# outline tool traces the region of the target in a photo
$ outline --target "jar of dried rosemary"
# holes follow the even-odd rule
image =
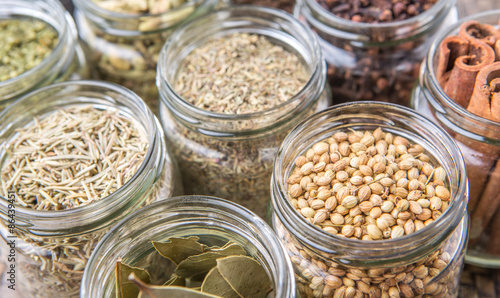
[[[74,79],[83,79],[89,77],[89,69],[82,48],[78,43],[77,32],[73,19],[58,0],[7,0],[0,3],[0,111],[13,101],[21,96],[42,86],[56,82]]]
[[[470,196],[468,206],[471,227],[466,258],[466,262],[480,266],[500,268],[500,153],[500,107],[499,95],[500,63],[496,62],[500,56],[500,31],[498,26],[500,19],[500,11],[496,10],[470,16],[462,20],[438,37],[432,45],[422,66],[420,80],[412,95],[412,107],[438,124],[452,135],[462,151],[465,160],[469,181]]]
[[[154,286],[150,289],[156,291],[157,297],[173,297],[173,290],[180,297],[186,297],[190,290],[186,288],[201,287],[197,290],[211,295],[202,297],[295,297],[295,285],[292,266],[281,244],[272,230],[264,221],[247,209],[232,202],[213,197],[199,196],[180,196],[154,203],[131,214],[111,230],[94,251],[86,267],[81,289],[81,297],[115,297],[117,290],[126,295],[121,297],[137,297],[138,289],[117,285],[117,276],[122,275],[118,280],[128,280],[127,276],[132,272],[139,276],[140,268],[147,271],[141,281]],[[238,266],[228,266],[226,261],[232,258]],[[213,279],[214,271],[220,273],[224,279]],[[239,295],[225,285],[229,283],[236,286],[231,289],[238,289]],[[117,260],[124,268],[117,268]],[[241,268],[241,263],[250,265]]]
[[[74,0],[75,10],[74,14],[78,29],[79,35],[85,46],[89,61],[95,66],[92,73],[93,78],[117,83],[130,89],[144,99],[153,112],[157,115],[158,101],[158,92],[155,84],[157,61],[160,50],[165,41],[174,29],[181,23],[213,9],[219,0],[181,0],[177,1],[169,0],[142,0],[132,1],[120,0],[116,1],[98,0]]]
[[[468,223],[466,213],[468,194],[465,165],[458,147],[446,132],[411,109],[392,104],[372,102],[355,102],[339,105],[316,114],[296,126],[283,142],[274,166],[272,182],[273,226],[291,259],[295,270],[298,289],[303,297],[456,297],[466,243]]]
[[[78,297],[84,267],[97,243],[113,224],[135,210],[160,198],[169,198],[177,186],[175,169],[166,148],[163,131],[157,119],[137,95],[123,87],[105,82],[89,81],[73,81],[50,85],[29,94],[12,104],[0,114],[0,137],[2,141],[0,152],[0,234],[2,238],[2,262],[7,262],[7,268],[13,267],[15,278],[8,284],[27,297]]]
[[[298,0],[294,8],[294,15],[302,20],[319,35],[324,55],[328,65],[328,79],[332,88],[333,104],[352,101],[373,100],[408,105],[412,88],[418,74],[419,65],[433,39],[440,28],[457,20],[456,0],[383,0],[375,1],[341,0],[328,1],[322,0]]]
[[[272,164],[279,145],[290,129],[306,116],[328,105],[328,89],[326,83],[326,71],[317,39],[311,31],[287,13],[276,9],[253,6],[237,6],[214,12],[180,27],[165,44],[159,59],[158,83],[161,99],[160,116],[167,138],[180,166],[185,191],[190,194],[206,194],[228,199],[247,207],[261,216],[265,215],[269,199],[269,186]]]

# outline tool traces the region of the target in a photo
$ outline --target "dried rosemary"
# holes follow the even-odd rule
[[[58,41],[58,34],[56,30],[46,22],[37,19],[25,18],[13,18],[0,20],[0,82],[16,77],[34,67],[40,63],[51,54]]]

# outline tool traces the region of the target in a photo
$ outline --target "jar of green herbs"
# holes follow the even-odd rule
[[[326,81],[326,69],[318,42],[313,32],[284,11],[256,6],[236,6],[214,12],[184,25],[174,32],[160,53],[157,84],[161,95],[160,116],[167,138],[179,164],[184,183],[184,190],[189,194],[199,194],[212,195],[230,200],[249,208],[260,216],[265,216],[269,200],[269,185],[272,165],[279,145],[290,129],[308,115],[328,106],[329,90]]]
[[[47,84],[74,79],[83,79],[89,77],[89,69],[82,49],[78,42],[76,27],[72,18],[59,1],[55,0],[7,0],[0,2],[0,111],[16,99],[27,93]]]
[[[160,198],[168,198],[179,189],[178,175],[166,147],[163,131],[157,119],[137,95],[124,87],[105,82],[91,81],[73,81],[50,85],[29,94],[15,102],[1,113],[0,136],[1,142],[0,159],[0,210],[1,260],[8,267],[15,265],[15,277],[11,285],[25,297],[78,297],[83,270],[95,246],[112,225],[135,210]],[[8,255],[13,255],[16,263],[9,261]]]
[[[157,61],[160,50],[165,41],[175,28],[181,23],[213,9],[218,4],[219,0],[188,0],[172,1],[154,0],[150,1],[144,0],[130,1],[120,0],[116,1],[94,0],[74,0],[75,9],[74,14],[80,37],[86,49],[88,59],[93,66],[92,73],[93,78],[117,83],[131,89],[144,99],[155,114],[158,106],[158,92],[155,84]]]
[[[92,255],[86,267],[82,282],[81,297],[136,297],[142,289],[158,297],[296,297],[292,266],[276,236],[268,225],[249,210],[232,202],[215,197],[199,196],[181,196],[156,202],[129,215],[105,236]]]

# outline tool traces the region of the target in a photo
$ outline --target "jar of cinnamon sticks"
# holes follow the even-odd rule
[[[413,85],[417,79],[419,66],[438,30],[445,25],[456,21],[455,0],[392,1],[388,0],[372,1],[338,0],[331,1],[319,0],[298,0],[294,8],[294,15],[311,27],[318,35],[328,68],[327,74],[332,90],[334,104],[345,102],[363,100],[373,100],[408,105]]]
[[[471,225],[466,261],[484,267],[500,267],[500,92],[500,32],[499,27],[500,9],[470,16],[462,20],[436,39],[429,50],[426,61],[422,64],[420,82],[413,92],[411,105],[418,111],[438,123],[454,137],[463,154],[469,179],[470,197],[468,205]]]

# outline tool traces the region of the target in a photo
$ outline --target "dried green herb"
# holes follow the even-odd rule
[[[51,54],[58,41],[58,32],[46,22],[32,18],[12,18],[0,20],[0,82],[16,77],[34,67],[40,63]]]
[[[137,288],[140,289],[140,294],[136,297],[143,298],[160,298],[164,297],[173,298],[205,298],[210,297],[215,298],[219,298],[221,297],[203,293],[189,288],[184,287],[172,286],[162,286],[148,285],[143,282],[132,273],[129,277],[129,280],[136,285]]]
[[[205,252],[204,245],[198,242],[199,238],[195,236],[191,236],[186,238],[177,238],[175,237],[169,238],[169,240],[165,242],[151,242],[155,248],[162,256],[171,260],[175,263],[178,264],[190,256],[199,254]]]
[[[227,281],[220,273],[217,267],[213,267],[210,271],[206,276],[201,287],[201,291],[203,292],[212,294],[228,298],[239,298],[241,297],[231,286]]]
[[[117,283],[116,284],[116,294],[118,298],[133,298],[137,297],[140,291],[128,278],[132,274],[134,274],[135,278],[140,280],[145,283],[149,283],[151,278],[148,272],[141,268],[131,267],[124,264],[118,259],[116,265],[116,269],[115,271]]]

